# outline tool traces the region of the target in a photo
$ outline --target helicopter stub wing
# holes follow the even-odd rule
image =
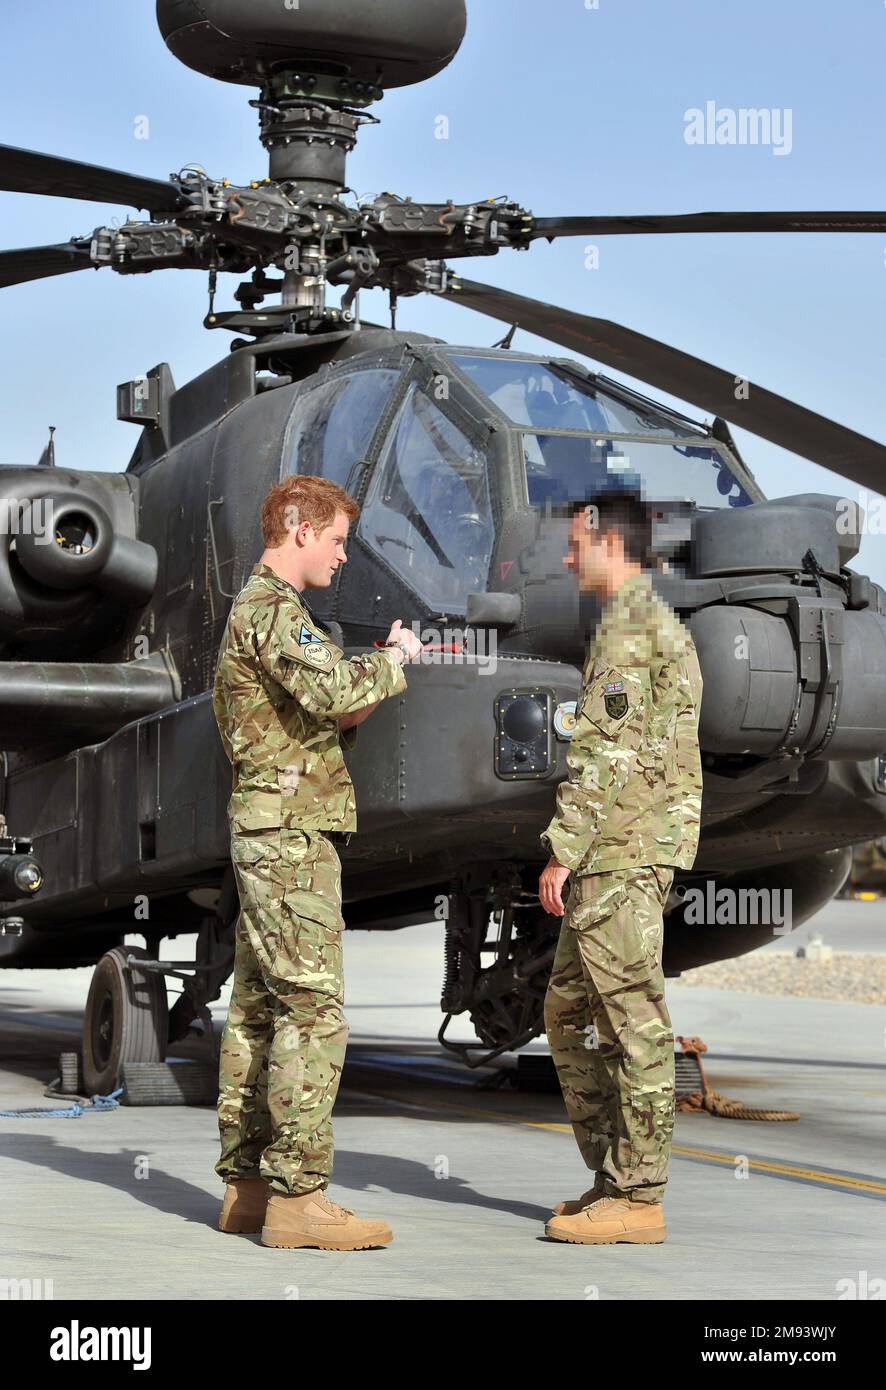
[[[853,430],[682,351],[609,320],[589,316],[450,274],[438,294],[476,311],[512,325],[619,370],[732,423],[879,493],[886,483],[886,446]],[[736,394],[736,383],[744,383],[739,398]]]

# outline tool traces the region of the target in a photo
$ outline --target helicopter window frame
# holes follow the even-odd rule
[[[428,613],[442,617],[465,618],[468,592],[485,591],[489,583],[500,529],[501,511],[489,435],[476,415],[449,395],[437,399],[433,387],[440,374],[436,361],[422,356],[416,359],[421,365],[402,376],[402,391],[383,437],[378,441],[371,469],[365,470],[360,513],[354,536],[400,587],[404,588],[424,606]],[[486,564],[482,575],[464,576],[465,586],[460,599],[444,598],[432,593],[432,584],[423,586],[405,567],[399,569],[377,544],[367,527],[371,519],[373,502],[381,498],[390,459],[401,429],[417,396],[421,397],[453,427],[471,450],[482,461],[483,505],[477,508],[488,533]],[[468,391],[471,406],[475,404],[474,392]],[[400,514],[412,525],[405,513]]]
[[[705,426],[661,403],[643,396],[600,374],[582,372],[578,364],[566,359],[549,358],[538,354],[519,354],[508,351],[507,359],[496,349],[469,349],[448,345],[438,352],[475,399],[480,397],[487,413],[491,413],[509,429],[539,433],[567,433],[585,435],[596,433],[588,428],[548,427],[540,423],[525,422],[512,417],[461,364],[459,358],[496,362],[515,361],[542,368],[573,391],[593,401],[599,396],[604,403],[609,402],[629,412],[639,419],[645,414],[662,418],[663,426],[657,430],[618,430],[603,428],[596,432],[599,437],[613,437],[675,443],[684,442],[685,435],[691,435],[692,444],[710,438]]]
[[[619,445],[633,442],[668,449],[705,448],[711,453],[717,455],[734,482],[749,499],[747,503],[732,503],[740,506],[766,500],[766,496],[741,460],[732,453],[726,445],[708,435],[700,436],[705,442],[700,444],[698,435],[679,438],[607,432],[595,433],[587,431],[512,427],[517,438],[520,467],[523,483],[523,497],[527,506],[534,511],[543,510],[545,504],[530,500],[528,462],[524,441],[524,436],[583,438],[598,441],[610,441]],[[667,503],[679,499],[655,497],[650,486],[650,481],[641,470],[632,470],[642,474],[647,492],[653,502]],[[680,500],[692,500],[696,510],[701,511],[719,510],[719,507],[685,498]],[[728,494],[723,494],[722,509],[729,509]],[[611,476],[618,476],[614,469]]]
[[[402,368],[387,361],[374,361],[354,367],[348,362],[336,371],[334,363],[318,374],[318,379],[300,384],[303,388],[296,393],[291,403],[283,437],[278,480],[294,475],[323,477],[344,487],[356,463],[371,459],[386,437],[392,408],[399,409]],[[326,466],[326,443],[330,421],[335,410],[350,386],[358,377],[365,377],[371,374],[390,376],[390,388],[378,413],[375,423],[363,449],[347,459],[347,464],[342,477],[333,477]],[[323,427],[322,454],[319,472],[305,473],[300,467],[292,468],[293,434],[301,423],[297,417],[301,404],[310,403],[312,395],[344,382],[344,391],[335,400]]]

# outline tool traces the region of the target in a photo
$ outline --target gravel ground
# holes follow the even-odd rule
[[[715,963],[684,972],[679,978],[679,984],[758,994],[814,998],[883,1005],[886,1001],[886,956],[835,951],[829,960],[821,961],[799,958],[788,952],[755,954],[725,962]]]

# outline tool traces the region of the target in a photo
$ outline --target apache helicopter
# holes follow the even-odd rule
[[[240,186],[191,166],[161,181],[16,148],[0,147],[0,190],[112,202],[149,215],[60,244],[0,253],[0,285],[105,266],[122,275],[185,268],[209,272],[208,327],[237,333],[224,359],[178,389],[165,362],[117,389],[117,415],[142,427],[132,458],[120,474],[41,465],[0,468],[0,500],[17,523],[0,538],[0,743],[3,753],[0,859],[0,965],[63,967],[97,962],[83,1028],[88,1091],[111,1091],[123,1062],[162,1060],[170,1044],[203,1027],[232,965],[237,899],[228,856],[230,775],[208,694],[228,609],[262,551],[258,506],[270,485],[291,471],[325,475],[353,491],[363,508],[334,587],[310,595],[316,620],[351,652],[383,638],[394,614],[455,634],[449,658],[411,667],[404,696],[383,703],[350,757],[361,831],[342,854],[348,927],[391,929],[443,917],[446,961],[441,1038],[474,1066],[542,1032],[542,1001],[559,924],[538,905],[539,842],[565,763],[588,623],[563,565],[555,508],[626,472],[639,477],[654,508],[658,590],[691,627],[702,667],[703,831],[694,871],[679,875],[669,902],[663,959],[667,974],[749,951],[772,936],[771,923],[690,922],[681,895],[692,884],[791,891],[794,927],[833,897],[848,873],[852,845],[886,832],[886,592],[848,567],[859,547],[861,515],[842,526],[841,498],[807,494],[767,501],[737,451],[730,422],[876,491],[886,475],[886,447],[693,357],[625,327],[459,277],[445,263],[564,236],[734,232],[886,231],[886,214],[820,212],[538,217],[512,201],[419,203],[390,193],[358,202],[345,184],[346,158],[384,91],[431,78],[455,57],[466,28],[464,0],[300,0],[157,0],[157,21],[171,53],[199,73],[256,88],[261,140],[270,157],[268,177]],[[426,292],[463,304],[510,326],[499,348],[459,347],[394,326],[397,299]],[[714,421],[703,425],[571,359],[511,350],[516,326],[704,409]],[[391,328],[359,323],[359,291],[380,286],[391,295]],[[156,959],[162,937],[198,932],[196,967]],[[214,307],[218,272],[247,273],[232,311]],[[479,1042],[447,1043],[449,1016],[468,1012]],[[169,1012],[164,975],[179,977],[183,990]],[[122,945],[131,932],[144,933],[147,950]],[[343,287],[340,305],[326,305],[326,286]]]

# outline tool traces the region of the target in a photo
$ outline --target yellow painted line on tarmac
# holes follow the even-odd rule
[[[886,1181],[830,1172],[772,1159],[750,1158],[744,1160],[751,1171],[797,1178],[847,1190],[886,1195]],[[368,1092],[360,1088],[359,1094],[390,1101],[405,1108],[429,1111],[444,1110],[504,1123],[568,1134],[572,1134],[572,1124],[531,1120],[513,1114],[442,1101],[406,1101],[387,1092]],[[736,1160],[734,1155],[690,1145],[674,1143],[671,1149],[672,1154],[706,1161],[734,1168]]]
[[[886,1195],[886,1181],[882,1181],[820,1170],[782,1161],[753,1158],[746,1160],[750,1169],[760,1172],[770,1172],[855,1191],[861,1191]],[[691,1146],[674,1144],[671,1152],[735,1167],[735,1157],[716,1151],[710,1151]]]

